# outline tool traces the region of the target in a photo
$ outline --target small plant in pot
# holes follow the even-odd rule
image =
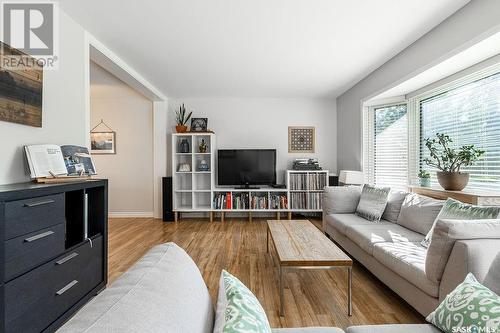
[[[192,112],[192,111],[188,114],[186,116],[186,109],[183,103],[180,107],[179,105],[179,110],[176,110],[176,124],[177,124],[175,128],[177,133],[184,133],[188,130],[186,125],[190,118],[191,118]]]
[[[424,158],[425,164],[438,168],[437,175],[439,184],[446,190],[451,190],[460,191],[464,189],[468,183],[470,174],[460,171],[462,166],[467,166],[471,165],[479,159],[486,151],[478,149],[473,145],[464,145],[457,149],[451,148],[450,145],[453,141],[448,135],[441,133],[436,133],[436,138],[429,138],[425,140],[425,145],[428,149],[430,153],[430,158]]]
[[[420,171],[418,175],[421,187],[430,187],[430,173],[424,170],[420,170]]]

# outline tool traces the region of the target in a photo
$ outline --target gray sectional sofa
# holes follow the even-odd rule
[[[361,192],[360,187],[325,187],[323,202],[323,231],[390,288],[422,314],[426,316],[435,309],[451,290],[463,281],[468,272],[472,272],[480,282],[492,282],[488,287],[496,292],[500,292],[500,276],[492,279],[495,270],[491,269],[493,261],[500,251],[500,239],[492,239],[487,235],[483,238],[472,236],[454,241],[450,253],[444,255],[443,272],[437,276],[426,274],[426,265],[432,264],[428,255],[431,251],[419,244],[431,228],[443,204],[441,201],[411,193],[392,191],[389,197],[388,204],[380,222],[371,222],[356,215],[355,211]],[[443,221],[438,221],[440,228],[444,228],[454,221]],[[441,253],[433,253],[433,261]],[[493,220],[493,224],[498,225],[499,220]]]
[[[165,243],[152,249],[130,269],[86,305],[62,327],[56,332],[61,333],[134,333],[138,332],[151,333],[211,333],[214,325],[214,311],[209,293],[199,270],[196,265],[186,252],[174,243]],[[436,333],[440,331],[432,326],[417,324],[415,325],[398,325],[354,326],[347,329],[346,333],[394,333],[398,332],[417,333]],[[344,333],[342,329],[331,327],[312,327],[310,328],[285,328],[273,329],[273,333]]]

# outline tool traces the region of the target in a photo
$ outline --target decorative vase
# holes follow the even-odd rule
[[[187,126],[183,125],[176,125],[175,128],[177,133],[185,133],[187,130]]]
[[[205,160],[201,160],[198,167],[199,171],[209,171],[209,167],[206,161]]]
[[[446,190],[459,191],[463,190],[467,186],[469,179],[469,173],[453,172],[448,172],[438,171],[437,176],[439,184]]]
[[[430,178],[419,178],[420,186],[423,187],[430,187]]]
[[[190,152],[189,141],[188,143],[187,139],[182,139],[180,143],[179,148],[180,153],[188,153]]]

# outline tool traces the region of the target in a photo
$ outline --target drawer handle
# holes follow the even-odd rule
[[[59,296],[63,294],[77,284],[79,282],[76,280],[74,280],[68,284],[64,287],[63,288],[56,292],[56,296]]]
[[[55,233],[52,231],[47,231],[31,237],[26,238],[24,241],[25,242],[31,242],[44,238],[53,234]]]
[[[50,204],[55,202],[55,200],[44,200],[46,201],[42,201],[30,203],[26,203],[25,202],[24,207],[34,207],[43,205]]]
[[[78,253],[75,252],[57,261],[56,262],[55,264],[57,265],[61,265],[74,258],[78,256]]]

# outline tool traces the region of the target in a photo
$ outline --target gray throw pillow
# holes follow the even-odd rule
[[[361,186],[331,186],[324,188],[322,203],[323,210],[327,215],[332,214],[338,214],[355,213],[357,207],[360,199],[361,193]]]
[[[406,197],[409,193],[408,192],[391,190],[388,197],[387,205],[381,219],[388,221],[392,223],[397,223],[398,218],[404,201]]]
[[[373,186],[364,184],[359,203],[356,209],[356,215],[364,218],[370,221],[376,222],[380,221],[387,204],[387,201],[390,190],[390,188],[380,188]]]
[[[400,214],[397,221],[398,224],[406,228],[419,233],[425,235],[429,232],[443,206],[444,201],[431,198],[414,193],[410,193],[406,197],[402,205]]]
[[[451,198],[448,198],[436,219],[431,229],[427,234],[423,241],[421,242],[422,246],[427,247],[429,246],[431,240],[434,227],[438,219],[463,220],[471,220],[494,219],[498,219],[500,212],[500,207],[478,206],[473,205],[460,202]]]

